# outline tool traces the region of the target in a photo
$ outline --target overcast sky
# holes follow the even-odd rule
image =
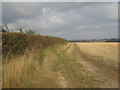
[[[7,2],[3,2],[2,5],[2,21],[3,23],[7,23],[11,29],[16,30],[18,29],[18,26],[23,26],[25,30],[26,29],[32,29],[36,31],[36,32],[44,35],[48,35],[53,36],[62,37],[66,39],[97,39],[110,38],[114,38],[118,37],[118,3],[112,2],[83,2],[85,3],[79,2],[55,2],[37,2],[39,3],[31,2]]]

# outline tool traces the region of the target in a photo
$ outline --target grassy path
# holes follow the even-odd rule
[[[95,82],[97,81],[92,81],[92,77],[90,75],[89,77],[88,71],[83,68],[82,64],[78,63],[77,60],[75,52],[75,46],[72,44],[68,44],[63,46],[51,48],[49,50],[45,51],[44,55],[45,54],[46,54],[43,61],[42,66],[40,67],[36,77],[36,80],[35,87],[48,88],[83,88],[98,87],[97,83]]]

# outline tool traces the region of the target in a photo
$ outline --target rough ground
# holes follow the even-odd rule
[[[6,87],[11,88],[25,87],[28,88],[117,88],[118,86],[118,53],[118,49],[117,44],[107,43],[68,43],[67,45],[63,45],[56,47],[47,49],[37,55],[33,53],[27,56],[25,55],[22,57],[18,58],[12,62],[4,65],[3,66],[4,75],[3,80],[3,87],[6,88]]]

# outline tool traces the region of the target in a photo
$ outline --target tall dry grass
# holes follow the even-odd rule
[[[38,65],[38,63],[35,59],[36,56],[38,56],[34,54],[36,53],[31,52],[33,53],[29,53],[26,55],[21,56],[14,58],[8,62],[3,63],[2,67],[3,73],[3,88],[20,88],[24,87],[22,88],[28,87],[28,83],[29,84],[28,82],[33,83],[31,82],[33,81],[31,81],[33,77],[32,75],[35,73],[38,67],[37,63]]]
[[[3,60],[5,61],[2,66],[3,78],[2,87],[5,88],[47,88],[54,87],[52,88],[59,87],[60,87],[57,80],[57,73],[52,71],[52,67],[54,63],[54,61],[58,58],[54,52],[52,52],[53,50],[57,51],[58,50],[60,51],[66,45],[60,45],[60,46],[50,47],[45,49],[41,51],[37,50],[30,51],[26,51],[24,55],[15,57],[11,60]],[[4,59],[8,59],[10,57],[8,57]],[[59,47],[59,49],[57,48]]]

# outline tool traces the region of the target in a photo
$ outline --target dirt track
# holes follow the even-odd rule
[[[66,46],[64,46],[60,51],[62,52],[54,52],[52,53],[56,54],[57,58],[61,58],[64,59],[64,57],[68,57],[65,55],[72,55],[73,52],[75,54],[77,59],[77,63],[79,63],[83,65],[83,69],[87,71],[88,73],[88,77],[93,79],[91,79],[96,85],[94,86],[98,85],[99,88],[117,88],[118,86],[118,67],[117,65],[118,61],[117,57],[118,53],[117,44],[115,43],[74,43],[70,43]],[[65,76],[60,69],[57,74],[58,81],[60,85],[61,88],[74,88],[75,86],[73,85],[75,82],[68,80]],[[67,77],[71,78],[70,77],[69,74]],[[71,72],[67,71],[65,71],[69,73]],[[80,82],[78,81],[78,83],[82,83]],[[50,61],[51,63],[51,60]]]

